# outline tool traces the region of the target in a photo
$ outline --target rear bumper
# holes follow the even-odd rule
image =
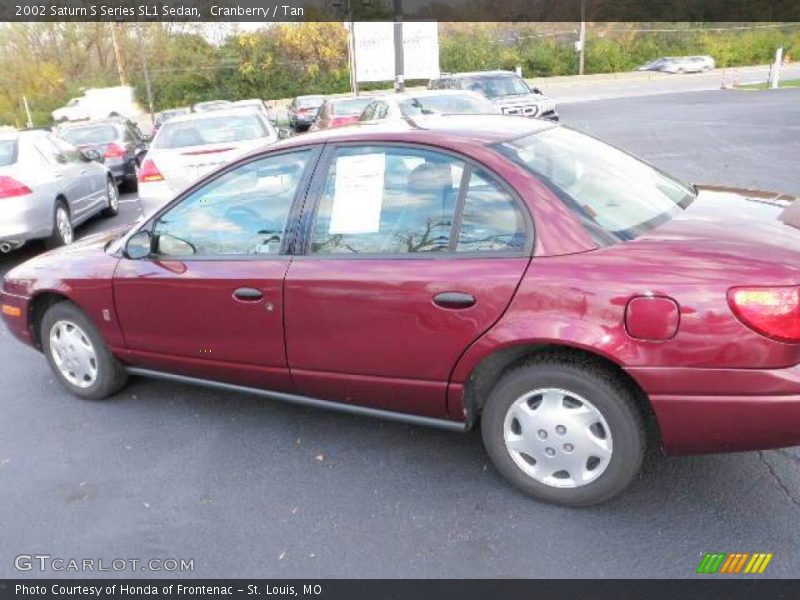
[[[686,454],[758,450],[800,445],[800,365],[782,369],[699,369],[677,368],[635,368],[627,370],[648,394],[659,425],[663,448],[669,454]]]
[[[142,210],[145,215],[151,215],[174,198],[176,194],[169,186],[165,180],[153,182],[144,182],[140,181],[138,184],[138,194]]]
[[[28,325],[29,298],[9,294],[0,288],[0,316],[3,322],[11,334],[19,340],[29,345],[34,345],[30,329]]]

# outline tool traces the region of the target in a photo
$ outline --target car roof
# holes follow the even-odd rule
[[[56,130],[75,129],[100,125],[122,125],[126,123],[127,119],[116,117],[108,117],[110,118],[82,121],[69,122],[61,124],[57,128]]]
[[[251,107],[245,106],[241,106],[233,107],[205,112],[195,112],[176,116],[169,119],[169,124],[176,123],[196,121],[227,116],[231,116],[247,114],[260,114],[260,111],[256,110]]]
[[[468,143],[483,145],[492,145],[559,126],[549,121],[506,115],[427,115],[410,118],[361,123],[351,126],[319,131],[285,140],[269,147],[294,147],[316,142],[399,141],[425,141],[432,142],[443,137]]]
[[[438,78],[434,79],[467,77],[486,76],[496,76],[500,75],[505,76],[517,76],[516,72],[504,70],[487,70],[485,71],[477,71],[469,72],[451,73],[443,74]]]

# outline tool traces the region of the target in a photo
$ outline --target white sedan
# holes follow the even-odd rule
[[[201,113],[195,113],[170,119],[158,131],[140,168],[138,192],[144,213],[150,214],[172,199],[181,191],[211,171],[251,151],[277,141],[279,136],[262,111],[253,109],[232,109]]]

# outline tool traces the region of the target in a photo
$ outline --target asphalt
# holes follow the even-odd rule
[[[295,407],[255,398],[139,379],[109,402],[85,402],[70,397],[55,383],[41,355],[17,343],[0,329],[0,577],[31,576],[13,569],[15,555],[41,553],[63,558],[194,559],[193,577],[559,577],[691,577],[705,552],[774,552],[766,577],[795,577],[800,559],[800,449],[665,459],[654,452],[630,491],[611,504],[573,511],[537,503],[510,489],[489,464],[477,434],[454,434]],[[770,92],[700,92],[576,104],[562,107],[564,121],[615,143],[682,177],[800,193],[797,165],[800,148],[800,89]],[[135,196],[125,196],[122,216],[110,221],[96,221],[81,230],[82,235],[138,216]],[[0,260],[0,272],[39,250],[33,247]]]

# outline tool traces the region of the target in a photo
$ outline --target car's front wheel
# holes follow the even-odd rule
[[[642,417],[636,406],[633,392],[625,382],[594,361],[567,355],[552,354],[536,358],[507,372],[494,388],[484,407],[481,423],[484,445],[495,466],[510,482],[527,494],[551,503],[567,506],[589,506],[609,500],[627,487],[638,472],[644,455],[646,440]]]
[[[40,332],[43,350],[52,369],[59,381],[73,394],[82,398],[96,400],[105,399],[120,390],[127,382],[127,373],[110,352],[98,330],[84,312],[71,302],[63,301],[52,305],[47,311],[42,319]]]

